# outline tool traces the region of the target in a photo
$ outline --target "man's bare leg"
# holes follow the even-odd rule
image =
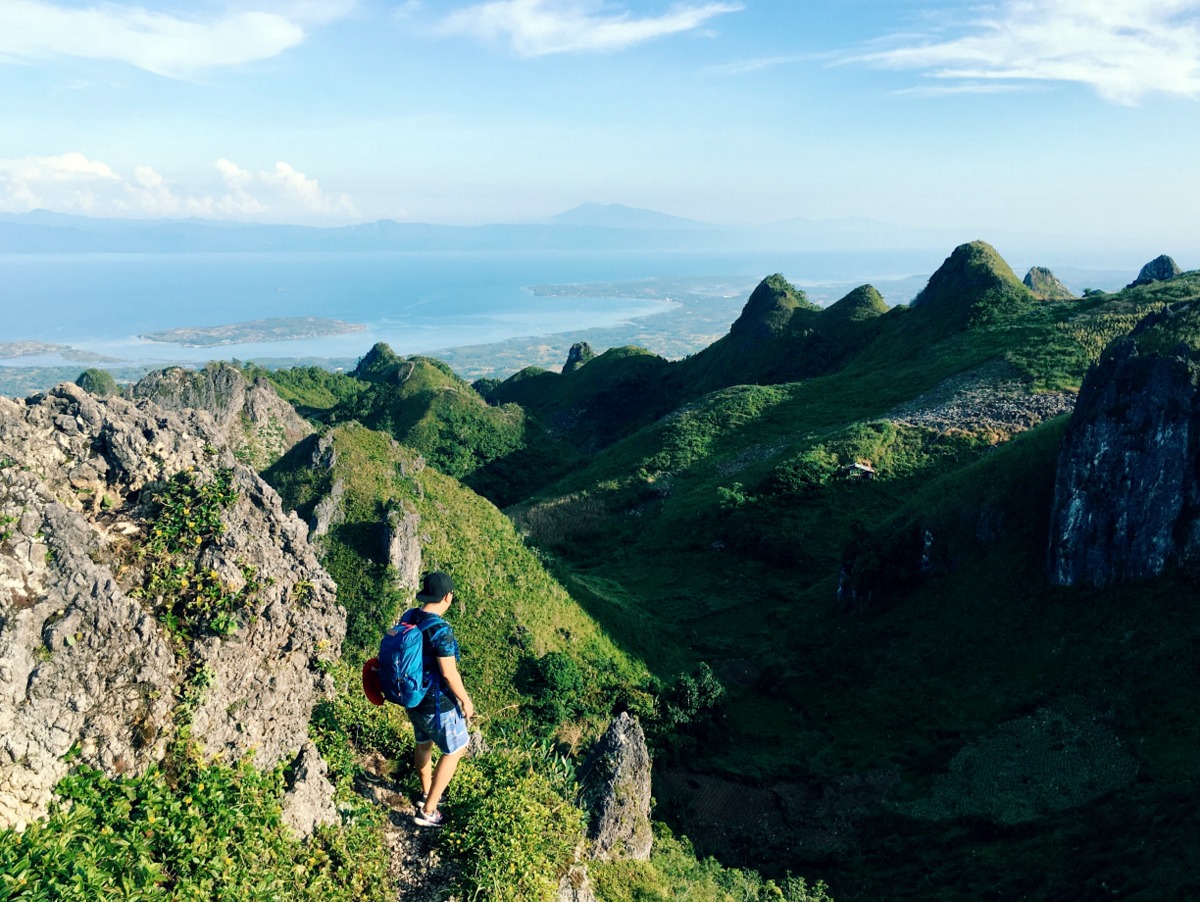
[[[464,747],[450,754],[443,754],[439,759],[432,775],[432,782],[426,794],[424,813],[431,814],[436,811],[442,795],[453,777],[459,762],[467,750],[466,745]]]
[[[415,745],[414,753],[414,765],[418,773],[423,795],[428,799],[432,783],[432,775],[433,769],[431,765],[433,741]]]

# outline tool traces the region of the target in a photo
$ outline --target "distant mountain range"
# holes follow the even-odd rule
[[[499,250],[535,249],[556,250],[635,250],[818,251],[915,250],[946,247],[961,237],[949,233],[914,229],[866,219],[819,220],[793,219],[761,226],[717,225],[618,204],[586,203],[541,222],[463,226],[397,222],[390,219],[344,227],[317,227],[194,219],[97,219],[38,210],[23,214],[0,214],[0,253],[150,253],[366,251]]]

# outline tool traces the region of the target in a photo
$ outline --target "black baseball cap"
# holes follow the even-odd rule
[[[452,578],[444,572],[437,571],[425,574],[422,590],[416,595],[417,600],[426,603],[433,603],[440,602],[448,593],[453,592],[455,587]]]

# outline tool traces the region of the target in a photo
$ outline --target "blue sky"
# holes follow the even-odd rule
[[[211,218],[332,225],[381,219],[467,224],[537,220],[587,201],[628,204],[714,223],[864,217],[978,237],[1033,235],[1054,243],[1200,255],[1200,0],[996,0],[992,2],[837,0],[829,3],[765,0],[445,0],[261,0],[146,4],[5,0],[0,5],[0,212],[41,208],[98,216]]]

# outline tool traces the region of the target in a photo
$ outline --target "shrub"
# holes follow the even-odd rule
[[[135,553],[145,564],[144,584],[133,591],[134,596],[160,600],[160,615],[170,632],[182,637],[197,637],[207,632],[225,635],[237,628],[237,615],[260,588],[255,568],[241,564],[241,586],[227,585],[215,570],[201,568],[196,564],[202,548],[224,532],[223,513],[239,496],[229,469],[218,470],[210,479],[204,480],[190,469],[177,474],[152,495],[153,509],[148,539]]]
[[[692,902],[832,902],[822,882],[809,887],[804,879],[790,875],[780,881],[765,880],[754,871],[723,867],[713,858],[698,859],[690,842],[686,837],[675,838],[664,824],[655,823],[654,849],[648,862],[631,861],[596,863],[589,868],[598,902],[664,902],[684,898]]]
[[[491,902],[531,902],[554,899],[560,875],[565,872],[583,838],[583,813],[566,797],[575,795],[573,780],[556,782],[535,767],[536,753],[526,750],[503,749],[461,763],[453,785],[454,800],[440,850],[461,862],[460,884],[465,899],[485,899]]]
[[[387,858],[374,851],[382,844],[378,822],[365,818],[344,828],[324,828],[307,844],[291,837],[281,819],[279,801],[283,786],[281,773],[260,774],[251,767],[202,767],[186,760],[175,760],[173,773],[152,769],[142,777],[110,780],[91,768],[80,768],[58,784],[60,800],[48,818],[31,824],[24,832],[0,831],[0,898],[11,900],[69,900],[120,899],[141,902],[193,899],[220,899],[271,902],[275,900],[386,900],[396,895],[387,873]]]
[[[76,384],[84,390],[99,397],[109,397],[119,394],[120,389],[111,373],[106,370],[95,368],[90,368],[83,371],[75,380]]]

